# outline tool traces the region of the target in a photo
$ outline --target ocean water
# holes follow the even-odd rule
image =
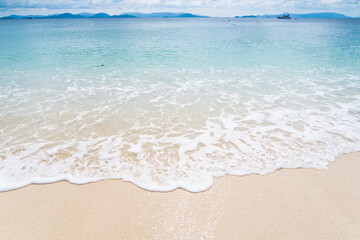
[[[267,174],[281,168],[310,168],[323,169],[339,155],[360,150],[360,19],[300,19],[296,20],[211,18],[207,19],[66,19],[44,20],[0,20],[0,191],[18,188],[31,183],[47,183],[65,179],[73,183],[83,183],[105,179],[124,179],[148,190],[169,191],[180,187],[193,192],[205,190],[211,186],[213,178],[226,175]]]

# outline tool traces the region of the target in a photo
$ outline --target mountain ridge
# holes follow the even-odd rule
[[[1,19],[52,19],[75,18],[187,18],[192,17],[201,18],[210,17],[190,13],[178,12],[155,12],[151,13],[131,12],[125,12],[118,15],[110,15],[106,13],[91,13],[83,12],[78,14],[66,13],[46,15],[11,15],[4,17],[0,18]],[[303,14],[289,13],[292,18],[353,18],[343,14],[332,12],[322,12],[318,13],[307,13]],[[236,18],[275,18],[283,15],[281,14],[266,14],[264,15],[254,15],[236,16]]]
[[[175,18],[180,17],[178,18],[187,17],[207,17],[209,16],[194,15],[196,14],[186,13],[157,12],[151,13],[144,13],[136,12],[132,13],[126,12],[119,15],[110,15],[106,13],[90,13],[84,12],[78,14],[66,13],[46,15],[11,15],[0,18],[1,19],[54,19],[81,18]]]

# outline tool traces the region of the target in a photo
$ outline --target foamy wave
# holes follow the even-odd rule
[[[187,69],[132,71],[110,71],[105,74],[84,73],[51,75],[51,85],[44,80],[49,76],[40,76],[43,82],[38,86],[24,88],[21,84],[15,81],[0,90],[0,131],[2,138],[0,145],[0,190],[5,191],[33,183],[44,183],[65,180],[78,184],[105,179],[121,179],[132,182],[148,190],[169,191],[179,187],[195,192],[205,190],[211,186],[213,178],[226,175],[266,174],[281,168],[326,168],[329,162],[341,154],[360,150],[360,77],[340,69],[283,70],[268,66],[261,69],[210,69],[206,71]]]

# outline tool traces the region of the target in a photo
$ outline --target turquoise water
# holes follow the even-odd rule
[[[280,168],[325,168],[337,155],[360,150],[360,19],[301,19],[295,20],[210,18],[206,19],[71,19],[37,20],[0,20],[0,190],[14,189],[31,183],[45,183],[65,179],[76,184],[112,178],[130,181],[149,190],[167,191],[180,187],[193,191],[202,191],[211,186],[214,177],[226,175],[265,174]]]

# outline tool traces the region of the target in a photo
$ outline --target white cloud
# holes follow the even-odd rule
[[[45,11],[46,9],[55,11],[66,10],[79,11],[83,9],[97,11],[102,10],[110,13],[114,11],[139,11],[176,11],[192,10],[201,13],[211,12],[218,16],[217,11],[220,13],[240,11],[249,13],[258,14],[271,12],[280,12],[284,11],[291,12],[316,11],[333,11],[338,10],[344,13],[349,10],[356,15],[356,11],[360,12],[360,0],[0,0],[0,9],[2,12],[19,11],[35,11],[41,9]]]

